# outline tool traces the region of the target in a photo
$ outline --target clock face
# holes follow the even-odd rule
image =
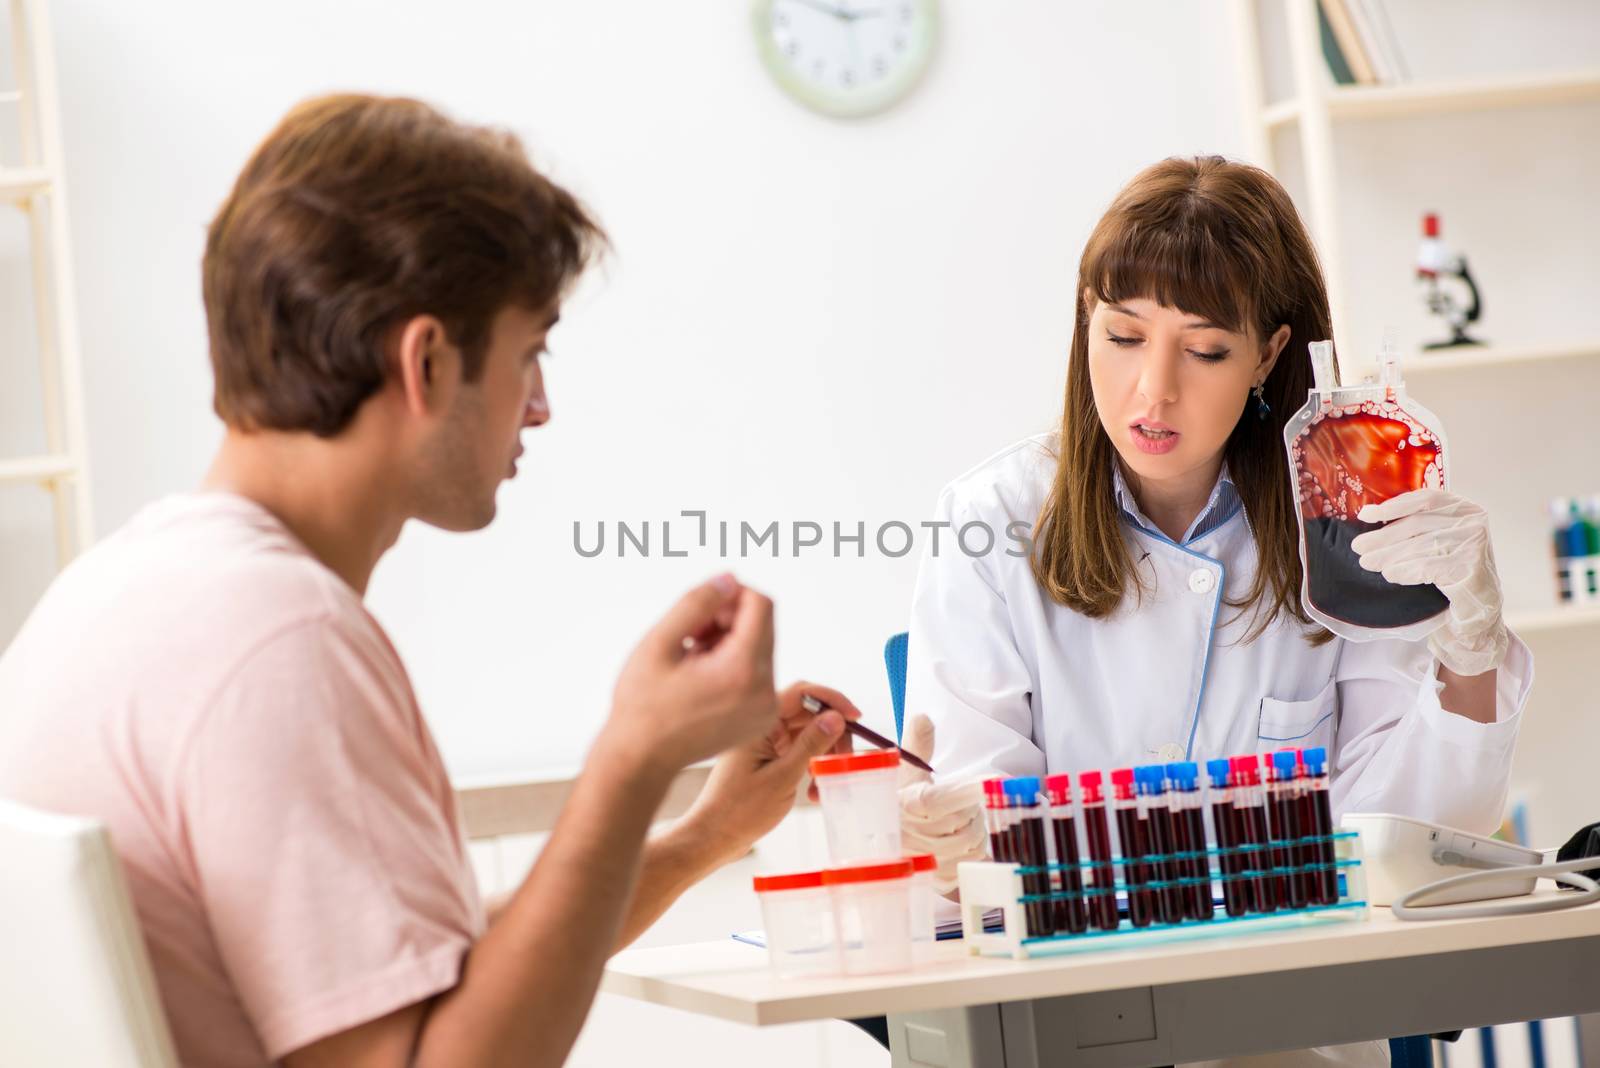
[[[886,109],[912,89],[932,59],[938,21],[936,0],[755,0],[754,27],[762,58],[773,77],[790,95],[818,111],[835,116],[861,116]]]

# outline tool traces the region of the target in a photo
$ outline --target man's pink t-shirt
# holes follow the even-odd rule
[[[181,1060],[196,1066],[263,1065],[307,1044],[449,989],[486,922],[459,826],[452,790],[397,653],[354,591],[310,554],[270,512],[237,495],[205,492],[158,501],[69,567],[49,589],[0,661],[0,795],[45,810],[92,816],[107,824],[124,868]]]

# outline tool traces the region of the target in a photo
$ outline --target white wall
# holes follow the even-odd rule
[[[638,633],[685,586],[725,565],[704,552],[685,560],[581,559],[572,548],[572,521],[665,519],[692,507],[729,521],[919,522],[945,481],[1010,441],[1054,422],[1064,375],[1072,276],[1083,237],[1116,189],[1140,166],[1166,154],[1241,150],[1227,27],[1201,4],[947,3],[943,49],[925,86],[900,110],[858,125],[821,120],[778,94],[756,61],[745,3],[486,4],[284,3],[268,9],[204,3],[55,5],[99,527],[111,530],[151,497],[194,484],[216,440],[197,281],[204,226],[251,148],[294,100],[343,87],[418,94],[468,118],[505,123],[523,134],[535,158],[591,202],[615,239],[616,256],[563,319],[548,372],[556,419],[531,438],[521,477],[501,490],[501,517],[488,532],[465,538],[412,528],[377,574],[370,601],[406,657],[449,764],[464,773],[575,764],[605,712],[613,674]],[[916,559],[839,559],[732,560],[736,572],[778,596],[781,674],[840,684],[888,722],[880,643],[904,621]]]
[[[295,99],[335,88],[409,93],[521,132],[538,162],[589,200],[615,238],[617,255],[568,310],[548,372],[557,418],[531,438],[521,477],[501,490],[501,519],[470,538],[411,529],[379,571],[370,600],[403,651],[452,771],[461,776],[575,765],[602,718],[615,670],[636,636],[681,588],[725,564],[699,550],[686,560],[580,559],[571,547],[573,521],[666,519],[689,507],[729,521],[919,522],[944,482],[1000,446],[1054,422],[1064,376],[1073,271],[1084,237],[1112,195],[1141,165],[1170,154],[1244,151],[1225,5],[1174,0],[946,0],[944,46],[926,85],[901,109],[857,125],[820,120],[780,96],[756,63],[744,2],[332,3],[54,2],[98,526],[110,531],[148,499],[195,484],[216,441],[197,275],[204,226],[253,145]],[[1362,345],[1385,319],[1420,338],[1410,274],[1417,214],[1436,207],[1483,275],[1495,341],[1595,338],[1597,110],[1594,104],[1342,130],[1341,202],[1352,314],[1340,337]],[[1543,498],[1600,489],[1590,410],[1600,384],[1592,361],[1417,385],[1450,422],[1461,488],[1491,505],[1508,599],[1515,608],[1549,603]],[[834,559],[815,551],[805,558],[731,560],[740,575],[778,595],[781,673],[839,684],[888,724],[879,646],[905,619],[916,559]],[[1575,66],[1600,54],[1600,9],[1576,0],[1500,5],[1419,0],[1396,7],[1419,76]],[[1536,639],[1541,682],[1519,757],[1519,780],[1543,808],[1542,839],[1589,812],[1575,762],[1600,742],[1589,672],[1594,631]],[[635,1033],[696,1043],[714,1063],[874,1063],[882,1059],[836,1025],[759,1036],[603,998],[575,1060],[620,1064]],[[36,452],[20,225],[0,216],[0,453]],[[11,634],[49,578],[48,513],[37,491],[0,488],[0,642]],[[746,868],[800,862],[805,832],[787,824],[741,869],[685,900],[648,939],[720,938],[732,915],[755,919]]]
[[[293,100],[335,88],[411,93],[522,132],[537,160],[591,202],[614,236],[618,252],[569,309],[549,372],[557,419],[533,437],[521,479],[501,490],[502,518],[486,533],[464,538],[413,528],[380,570],[370,599],[405,654],[452,769],[465,775],[575,764],[601,719],[615,669],[638,633],[682,587],[725,564],[708,552],[653,559],[581,559],[572,548],[572,522],[664,520],[689,507],[737,523],[920,521],[942,482],[1010,440],[1053,423],[1063,380],[1073,266],[1083,238],[1113,192],[1141,165],[1169,153],[1243,152],[1224,4],[951,0],[941,54],[927,83],[903,108],[861,124],[820,120],[779,95],[755,61],[744,3],[498,4],[285,3],[266,9],[192,2],[148,6],[84,0],[54,4],[98,525],[112,530],[148,499],[194,484],[216,440],[196,271],[205,224],[249,150]],[[1590,180],[1600,167],[1600,111],[1587,104],[1340,128],[1341,202],[1352,319],[1339,329],[1347,345],[1370,346],[1380,322],[1397,322],[1406,341],[1427,332],[1408,278],[1418,213],[1436,207],[1485,280],[1489,337],[1504,343],[1591,339],[1599,237]],[[1462,487],[1494,505],[1502,570],[1514,608],[1549,603],[1542,502],[1552,494],[1597,491],[1587,413],[1597,378],[1593,361],[1426,383],[1474,463],[1457,465]],[[839,684],[888,721],[877,648],[903,622],[915,558],[854,560],[811,549],[806,557],[727,562],[780,599],[780,671]],[[1521,4],[1417,2],[1391,6],[1419,79],[1577,66],[1600,52],[1600,9],[1575,0]],[[0,215],[0,453],[39,449],[20,216]],[[0,488],[0,635],[10,635],[49,577],[48,512],[37,490]],[[1480,428],[1512,406],[1504,441],[1546,443],[1538,461]],[[1266,67],[1282,76],[1281,47],[1269,26]],[[1283,168],[1294,187],[1293,138],[1279,138]]]
[[[942,49],[927,83],[899,110],[859,124],[821,120],[781,96],[756,63],[745,3],[499,4],[287,3],[264,9],[194,2],[144,6],[82,0],[54,3],[98,527],[112,530],[148,499],[195,483],[215,442],[197,272],[204,227],[248,151],[295,99],[353,87],[423,96],[464,117],[513,126],[541,164],[591,202],[615,239],[617,253],[569,307],[548,372],[557,418],[538,433],[490,531],[464,538],[413,528],[378,572],[370,600],[403,651],[452,770],[467,776],[575,765],[604,714],[613,673],[638,633],[684,586],[725,565],[779,597],[780,673],[840,684],[883,726],[889,718],[878,648],[904,621],[916,556],[724,560],[699,549],[683,560],[651,559],[581,559],[572,547],[573,522],[663,521],[695,507],[727,522],[918,523],[943,482],[1007,442],[1053,423],[1063,382],[1074,265],[1084,237],[1112,194],[1139,166],[1170,153],[1244,152],[1234,79],[1235,47],[1222,3],[948,0]],[[1590,104],[1340,128],[1341,216],[1352,318],[1339,328],[1345,345],[1369,346],[1380,322],[1397,322],[1406,341],[1427,331],[1410,280],[1417,214],[1436,207],[1485,280],[1489,337],[1507,343],[1593,338],[1592,297],[1600,276],[1590,177],[1600,170],[1600,107]],[[1550,602],[1542,501],[1557,493],[1598,491],[1586,413],[1600,373],[1594,361],[1417,383],[1452,423],[1461,488],[1490,503],[1511,606]],[[1577,66],[1600,52],[1600,9],[1574,0],[1503,6],[1419,1],[1391,7],[1419,79]],[[10,389],[0,390],[0,453],[38,450],[20,217],[0,214],[0,352]],[[37,490],[0,488],[0,635],[10,635],[49,578],[48,512]],[[1541,696],[1594,709],[1586,690],[1542,670]],[[1269,0],[1266,67],[1276,84],[1285,68]],[[1292,137],[1278,140],[1283,172],[1296,190]],[[1535,463],[1520,443],[1550,443]],[[1487,429],[1509,407],[1508,429]]]

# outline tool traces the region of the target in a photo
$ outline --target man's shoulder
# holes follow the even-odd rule
[[[77,560],[52,583],[17,637],[45,662],[70,648],[79,656],[98,656],[102,664],[119,664],[148,684],[168,675],[191,677],[225,673],[259,644],[296,627],[325,628],[358,636],[375,629],[356,594],[267,513],[245,502],[205,499],[205,494],[157,501]]]

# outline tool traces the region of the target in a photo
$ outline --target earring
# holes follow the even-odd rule
[[[1264,385],[1259,383],[1252,388],[1251,393],[1255,397],[1257,408],[1258,419],[1265,421],[1272,409],[1265,399],[1264,394]]]

